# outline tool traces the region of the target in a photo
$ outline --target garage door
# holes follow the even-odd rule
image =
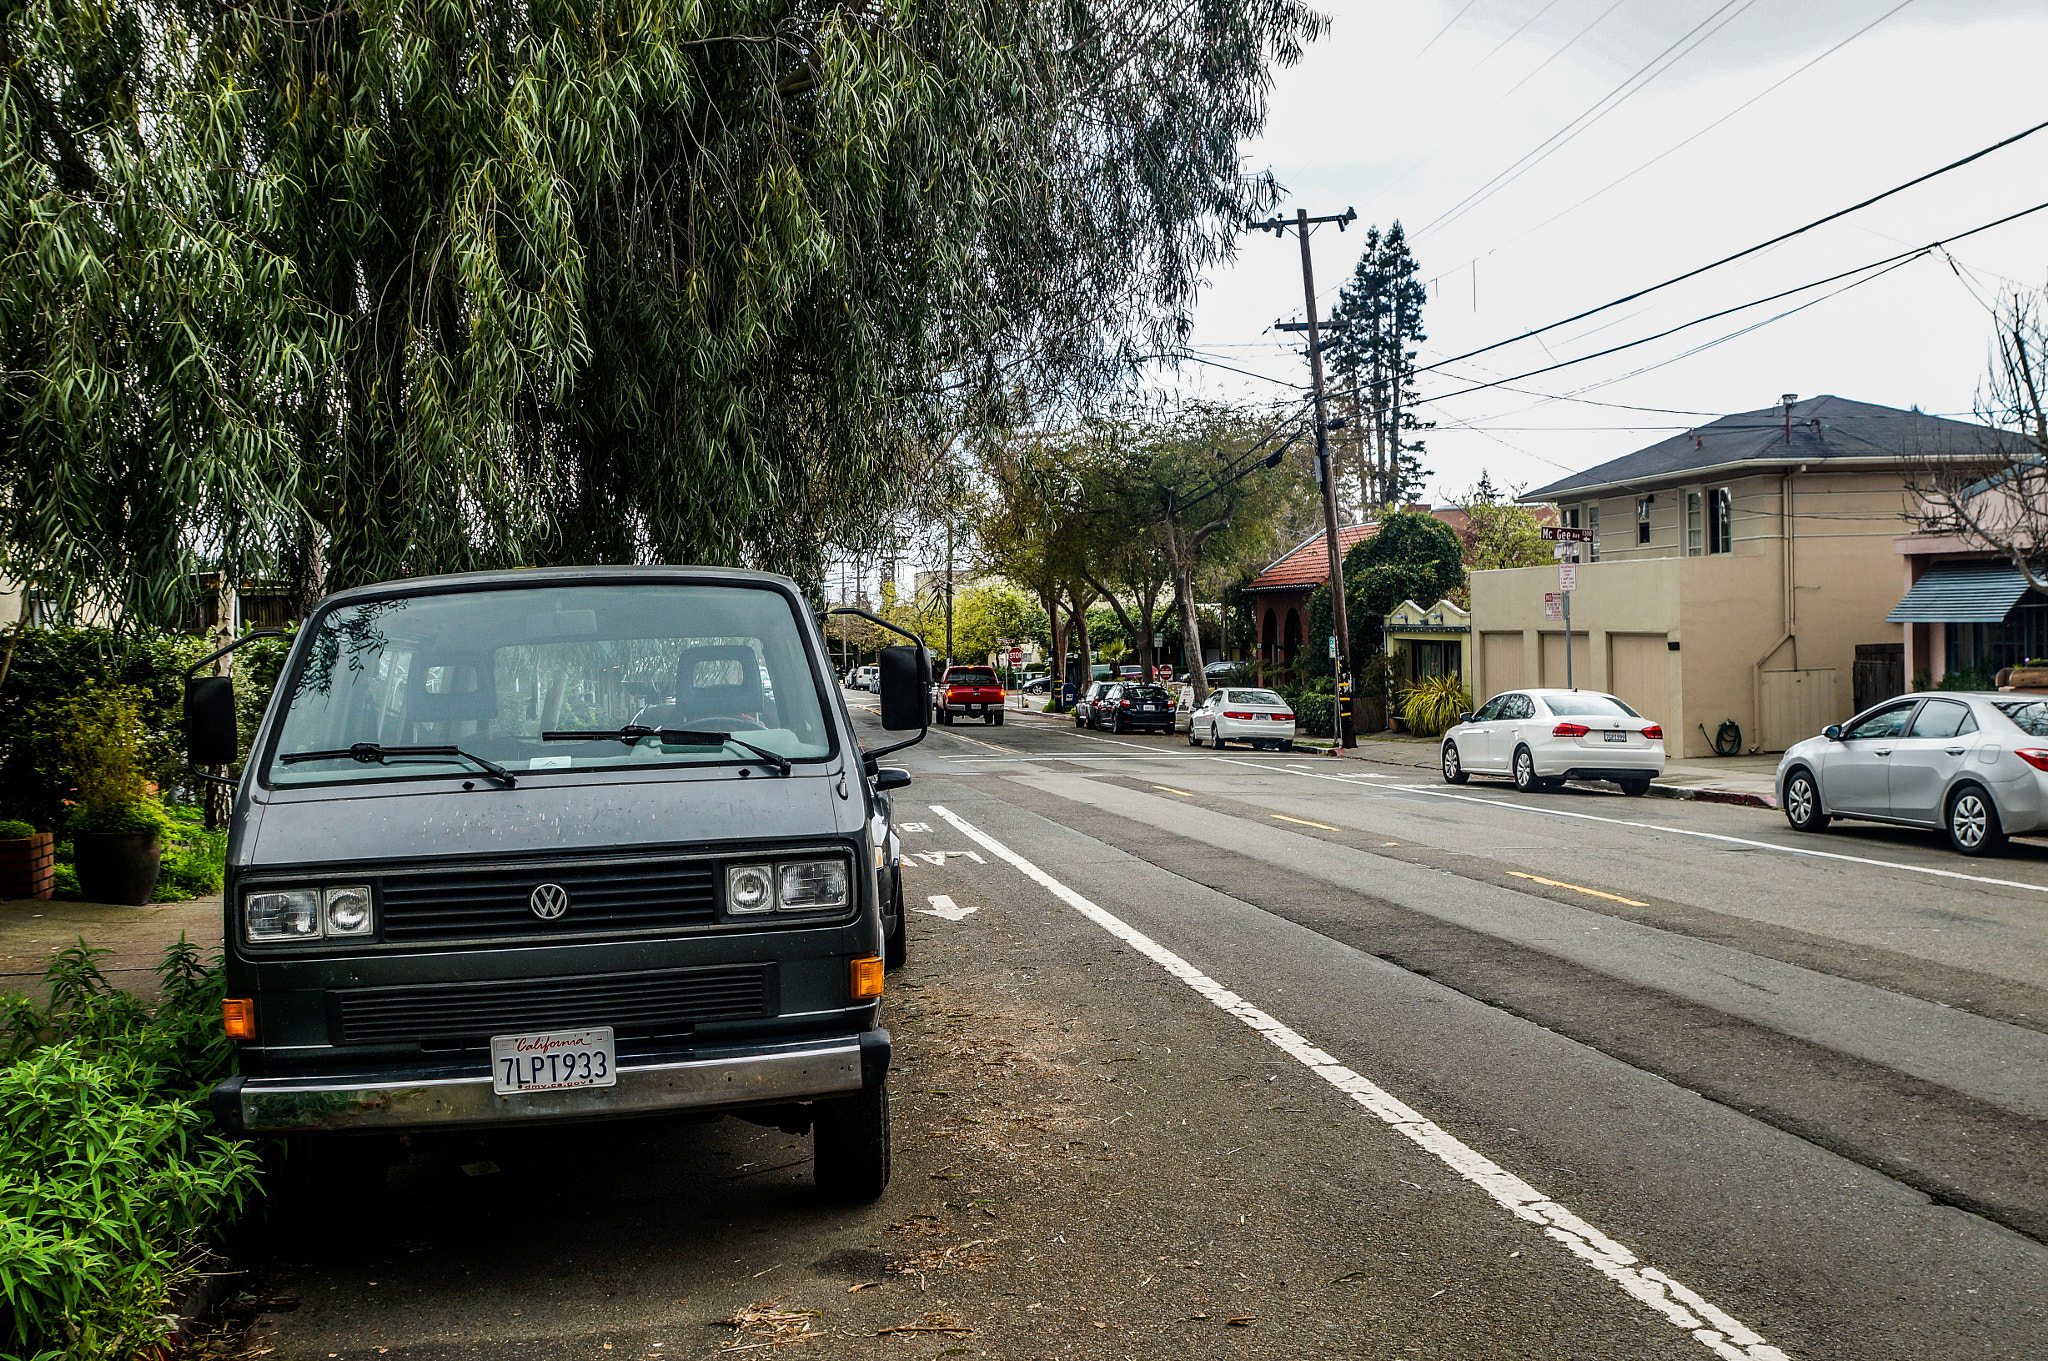
[[[1565,635],[1561,632],[1545,632],[1542,636],[1542,687],[1563,688],[1568,685],[1565,655]],[[1589,641],[1586,633],[1575,631],[1571,636],[1572,681],[1581,689],[1593,688],[1594,683],[1590,666]]]
[[[1613,693],[1644,716],[1660,723],[1670,722],[1669,649],[1665,634],[1609,634],[1610,674]]]
[[[1480,701],[1506,690],[1522,688],[1524,684],[1524,649],[1523,634],[1518,631],[1506,632],[1488,632],[1480,634],[1482,673],[1480,679],[1487,693],[1473,697]]]

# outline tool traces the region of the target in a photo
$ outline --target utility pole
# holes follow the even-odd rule
[[[1343,749],[1353,749],[1357,745],[1351,705],[1352,665],[1337,513],[1336,480],[1331,463],[1325,407],[1324,372],[1309,238],[1312,226],[1323,223],[1336,223],[1340,231],[1357,217],[1354,207],[1342,214],[1310,218],[1305,209],[1298,209],[1293,221],[1278,216],[1258,225],[1258,230],[1268,230],[1280,238],[1291,226],[1299,237],[1315,413],[1316,467],[1322,495],[1336,648],[1338,699],[1338,742]]]

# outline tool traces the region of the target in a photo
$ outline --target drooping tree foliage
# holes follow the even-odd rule
[[[0,394],[0,572],[146,618],[171,612],[194,563],[219,559],[238,572],[278,565],[307,590],[424,571],[563,561],[689,560],[767,566],[813,577],[825,551],[863,545],[951,435],[1095,389],[1177,334],[1195,280],[1271,200],[1271,184],[1239,174],[1237,146],[1261,126],[1269,77],[1323,27],[1298,0],[1041,0],[824,4],[728,0],[10,0],[0,12],[0,215],[12,244],[0,299],[7,368]]]

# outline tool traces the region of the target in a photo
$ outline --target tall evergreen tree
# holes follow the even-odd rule
[[[1430,471],[1423,466],[1424,442],[1418,435],[1434,425],[1416,419],[1415,344],[1426,338],[1422,315],[1426,294],[1399,220],[1383,233],[1376,225],[1368,228],[1359,262],[1341,292],[1341,324],[1333,328],[1331,365],[1350,416],[1350,444],[1363,516],[1404,504],[1422,490]]]

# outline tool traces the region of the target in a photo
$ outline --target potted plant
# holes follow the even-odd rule
[[[54,886],[54,835],[48,832],[37,832],[30,823],[12,820],[0,820],[0,899],[50,899]]]
[[[64,765],[75,789],[68,822],[81,894],[90,901],[141,906],[151,901],[161,868],[163,835],[169,822],[142,768],[142,746],[145,735],[138,694],[132,687],[91,687],[48,708]]]

